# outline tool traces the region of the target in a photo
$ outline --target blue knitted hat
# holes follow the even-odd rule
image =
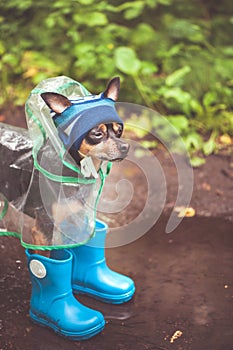
[[[90,130],[103,122],[105,124],[115,122],[123,126],[123,122],[116,112],[115,105],[115,101],[109,98],[105,98],[102,93],[101,95],[92,95],[83,97],[76,100],[70,100],[73,104],[60,114],[53,117],[54,122],[58,130],[59,136],[63,142],[66,149],[70,149],[72,146],[76,149],[79,149],[82,141]]]

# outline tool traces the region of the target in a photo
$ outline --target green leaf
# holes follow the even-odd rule
[[[137,74],[141,66],[141,63],[137,57],[135,52],[133,49],[126,47],[118,47],[115,51],[115,59],[116,67],[122,72],[132,76]]]
[[[124,18],[128,20],[130,20],[136,18],[141,15],[142,12],[144,8],[144,2],[142,1],[136,1],[131,3],[131,8],[127,9],[124,14]]]
[[[212,154],[215,149],[216,145],[214,140],[210,139],[210,140],[204,143],[203,146],[203,153],[207,156],[211,154]]]
[[[177,44],[173,46],[171,46],[171,48],[167,51],[166,56],[169,57],[175,56],[182,50],[184,45],[182,43],[178,43],[180,44]]]
[[[158,143],[158,142],[154,140],[152,141],[146,140],[141,141],[140,143],[142,146],[143,147],[147,149],[152,149],[157,147]]]
[[[1,41],[0,42],[0,55],[3,55],[6,50],[5,49],[4,43]]]
[[[177,132],[181,132],[187,130],[188,130],[189,125],[189,121],[188,120],[185,116],[179,115],[175,116],[172,116],[168,117],[169,122],[171,122],[174,127],[179,131]]]
[[[133,8],[137,8],[142,6],[143,5],[144,7],[144,1],[140,0],[135,0],[137,1],[132,1],[124,2],[120,5],[117,7],[118,11],[125,11]]]
[[[173,0],[158,0],[159,3],[166,6],[171,5],[172,1]]]
[[[8,53],[7,53],[3,55],[2,60],[3,63],[6,63],[13,67],[14,66],[18,65],[19,61],[18,63],[18,56],[17,58],[14,54]]]
[[[215,131],[213,131],[208,141],[203,144],[203,153],[207,156],[213,153],[216,147],[216,144],[215,139],[217,135]]]
[[[80,14],[78,13],[73,16],[74,21],[79,24],[85,24],[89,27],[102,26],[104,26],[108,24],[108,20],[107,16],[103,13],[99,12],[89,12],[91,13],[86,13],[85,16],[80,16]]]
[[[47,27],[51,29],[52,28],[56,25],[56,18],[53,16],[49,16],[45,19],[45,23]]]
[[[204,164],[205,164],[205,159],[200,157],[195,156],[197,157],[192,157],[190,160],[191,165],[194,167],[198,167]]]
[[[158,5],[158,0],[146,0],[146,3],[149,7],[154,8]]]
[[[202,43],[205,39],[203,31],[202,33],[202,28],[198,25],[194,23],[193,24],[190,20],[184,19],[176,18],[169,14],[168,14],[165,19],[169,32],[171,36],[172,37],[176,39],[187,39],[192,42],[197,43]]]
[[[165,81],[168,86],[173,86],[177,84],[184,76],[191,72],[191,70],[190,66],[184,66],[184,67],[177,70],[168,76]]]
[[[192,132],[185,138],[184,139],[185,144],[188,150],[194,150],[196,151],[201,149],[203,145],[203,142],[201,137],[198,133],[194,132]]]
[[[184,91],[178,87],[168,88],[166,86],[166,90],[162,90],[165,101],[166,106],[172,110],[176,112],[182,112],[188,115],[190,114],[191,107],[190,105],[192,98],[189,92]]]
[[[156,33],[152,26],[148,24],[143,22],[144,23],[140,23],[132,32],[131,30],[131,35],[132,41],[136,47],[151,45],[149,44],[153,43]]]
[[[141,66],[140,73],[144,75],[151,75],[157,72],[158,71],[158,67],[154,64],[152,62],[142,61],[141,62]]]
[[[89,5],[94,4],[92,3],[96,0],[78,0],[79,3],[83,5]]]
[[[233,54],[233,46],[225,46],[227,47],[223,47],[221,51],[227,56],[231,56],[232,58]]]
[[[190,101],[190,109],[196,113],[198,115],[202,115],[203,113],[203,108],[201,104],[199,103],[197,99],[193,98]]]

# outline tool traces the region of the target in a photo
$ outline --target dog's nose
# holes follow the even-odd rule
[[[120,146],[120,150],[122,154],[127,154],[129,150],[129,144],[127,143],[121,143]]]

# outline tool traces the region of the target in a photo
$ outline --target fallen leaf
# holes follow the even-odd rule
[[[184,207],[180,206],[182,207],[176,207],[175,206],[174,211],[178,213],[178,217],[180,218],[185,217],[191,217],[195,216],[196,213],[194,208],[190,207]]]
[[[28,78],[34,77],[38,72],[38,69],[35,67],[30,67],[23,75],[23,77]]]
[[[170,340],[170,343],[172,343],[180,337],[182,336],[183,332],[179,330],[177,330],[172,336]]]
[[[221,143],[226,145],[230,145],[232,144],[232,140],[230,136],[228,134],[225,134],[221,135],[219,139]]]
[[[202,188],[207,191],[211,191],[211,185],[205,182],[203,183],[202,184]]]

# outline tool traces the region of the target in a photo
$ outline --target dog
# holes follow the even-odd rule
[[[97,120],[105,121],[98,124],[87,130],[87,126],[89,123],[88,118],[95,118],[95,113],[99,113],[106,110],[111,112],[111,109],[101,109],[94,106],[91,110],[90,116],[85,110],[84,133],[80,139],[79,131],[77,128],[78,122],[73,118],[71,125],[76,125],[76,127],[71,128],[72,140],[71,144],[68,144],[66,134],[59,128],[58,121],[64,114],[75,108],[75,104],[64,95],[52,92],[43,92],[41,97],[51,111],[51,117],[59,130],[59,135],[69,153],[79,168],[86,157],[91,158],[97,175],[101,166],[104,161],[114,162],[123,160],[127,155],[129,150],[129,144],[121,138],[123,131],[123,124],[118,116],[114,112],[111,120],[110,113],[105,119],[98,115]],[[33,183],[30,184],[33,195],[28,196],[23,212],[33,218],[35,218],[35,224],[31,229],[32,241],[33,245],[47,246],[51,244],[53,237],[53,224],[47,213],[43,208],[39,187],[39,174],[38,170],[34,169]],[[100,96],[103,100],[112,101],[117,101],[119,95],[120,85],[120,79],[116,77],[109,81],[105,90]],[[16,178],[9,177],[9,175],[6,171],[1,173],[0,178],[0,184],[4,184],[8,181],[7,186],[2,186],[0,190],[10,201],[9,188],[14,188],[17,182]],[[36,250],[35,252],[49,257],[49,251]],[[91,101],[91,96],[83,97],[85,103],[85,99]],[[27,161],[32,163],[31,153]],[[2,148],[0,144],[0,159],[2,159],[1,152]],[[66,208],[62,208],[63,216],[66,211]],[[25,184],[29,185],[29,179],[28,177]],[[22,193],[26,192],[24,187]],[[28,152],[32,152],[30,148]]]

